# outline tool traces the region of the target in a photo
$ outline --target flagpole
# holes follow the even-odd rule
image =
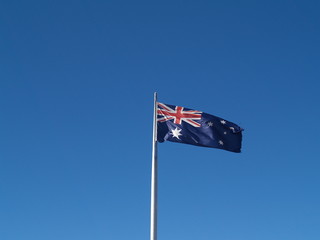
[[[158,186],[157,181],[158,173],[157,152],[157,94],[155,91],[154,96],[154,103],[153,124],[153,130],[152,151],[152,164],[151,185],[151,200],[150,219],[150,240],[157,240],[157,200]]]

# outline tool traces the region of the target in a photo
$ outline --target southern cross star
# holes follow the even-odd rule
[[[212,122],[208,122],[207,124],[210,128],[211,126],[212,128],[213,124]]]
[[[219,121],[222,123],[220,124],[224,124],[222,125],[226,124],[226,121],[224,120]]]
[[[224,145],[223,141],[219,140],[219,144],[222,145]]]
[[[180,139],[179,136],[183,135],[179,132],[181,132],[181,129],[176,128],[173,130],[174,129],[171,130],[173,137],[177,137],[175,138]]]

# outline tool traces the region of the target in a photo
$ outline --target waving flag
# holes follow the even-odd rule
[[[182,107],[165,104],[157,102],[157,141],[160,142],[169,141],[182,143],[206,147],[217,148],[233,152],[241,152],[242,133],[243,129],[237,125],[222,118],[218,117],[202,112]]]

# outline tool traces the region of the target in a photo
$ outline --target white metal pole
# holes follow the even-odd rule
[[[153,130],[152,151],[152,164],[151,185],[151,210],[150,218],[151,216],[150,223],[150,240],[157,240],[157,195],[158,189],[157,179],[158,175],[157,150],[157,94],[155,91],[154,96],[154,105],[153,126]]]

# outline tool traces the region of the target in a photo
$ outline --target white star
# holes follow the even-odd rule
[[[208,122],[207,124],[210,128],[211,126],[212,128],[213,124],[212,122]]]
[[[224,145],[223,141],[219,140],[219,144],[222,145]]]
[[[224,135],[228,134],[226,133],[228,132],[224,132]]]
[[[222,125],[226,124],[226,121],[224,120],[219,121],[222,123],[220,124],[224,124]]]
[[[179,132],[181,132],[181,129],[176,128],[173,130],[172,128],[171,132],[173,133],[170,133],[174,136],[172,137],[177,137],[175,138],[180,139],[179,136],[183,135]]]

